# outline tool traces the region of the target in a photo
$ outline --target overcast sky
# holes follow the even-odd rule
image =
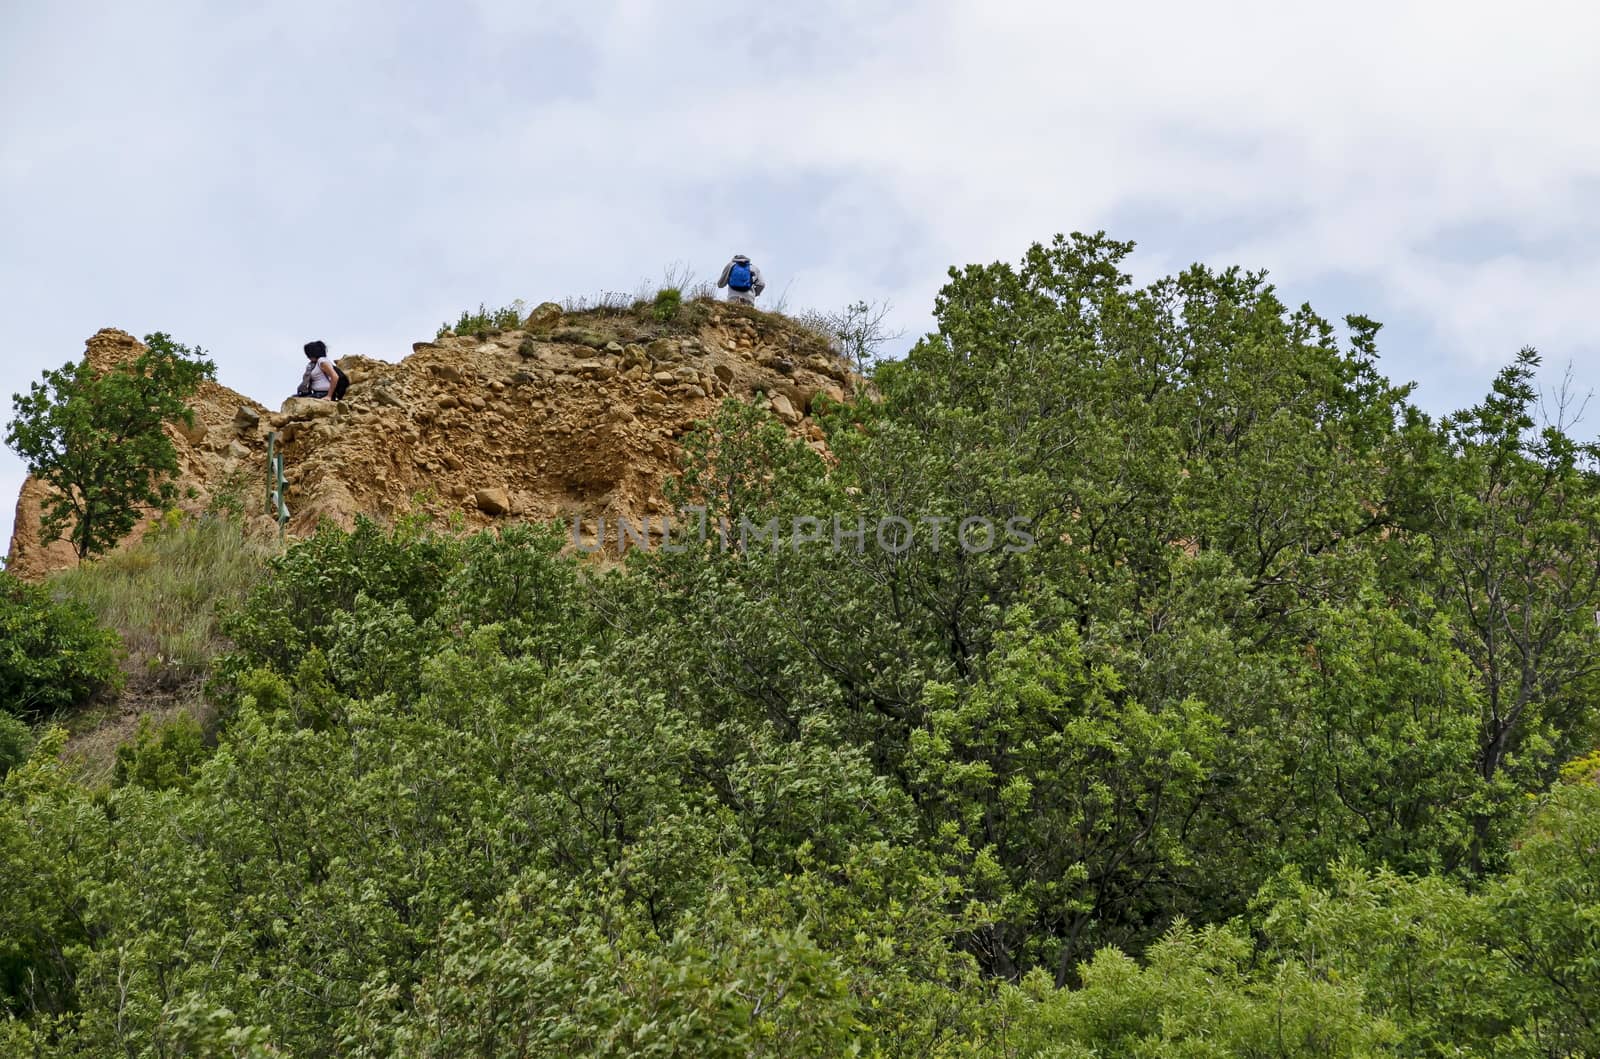
[[[1600,119],[1600,14],[1591,4],[1377,3],[1071,3],[1064,0],[921,0],[730,5],[655,2],[272,0],[262,3],[0,0],[0,399],[72,357],[98,327],[168,332],[213,354],[221,382],[275,407],[299,380],[306,339],[324,337],[334,352],[397,359],[465,307],[633,289],[677,260],[712,278],[732,251],[749,253],[792,306],[835,307],[855,298],[892,300],[900,326],[921,333],[949,265],[1019,257],[1030,242],[1077,229],[1138,241],[1133,270],[1147,280],[1196,260],[1268,269],[1290,303],[1308,300],[1327,317],[1362,311],[1384,321],[1383,368],[1434,412],[1472,403],[1522,344],[1540,348],[1552,383],[1570,361],[1584,390],[1600,383]],[[21,465],[0,453],[0,544],[8,540]]]

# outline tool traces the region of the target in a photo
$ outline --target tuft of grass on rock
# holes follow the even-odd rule
[[[656,293],[651,304],[651,314],[658,322],[669,323],[677,318],[683,307],[683,295],[680,289],[673,287],[664,287]]]

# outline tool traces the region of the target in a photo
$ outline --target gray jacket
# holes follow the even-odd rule
[[[750,292],[754,295],[760,295],[764,289],[765,285],[759,269],[751,263],[749,258],[743,255],[735,255],[723,269],[717,283],[718,288],[727,287],[730,273],[735,264],[742,263],[750,266],[752,281]]]

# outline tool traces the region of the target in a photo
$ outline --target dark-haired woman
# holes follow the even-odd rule
[[[328,358],[326,344],[320,340],[305,343],[304,350],[308,362],[300,386],[297,390],[295,396],[323,399],[331,399],[337,383],[337,374],[332,361]]]

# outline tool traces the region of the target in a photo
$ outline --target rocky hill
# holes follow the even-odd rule
[[[554,304],[541,305],[519,329],[453,335],[414,344],[412,354],[395,364],[356,355],[338,360],[352,380],[348,396],[340,403],[290,398],[277,413],[219,384],[205,383],[194,399],[195,426],[172,432],[178,448],[185,508],[199,509],[234,497],[263,522],[268,436],[276,433],[286,457],[291,533],[308,533],[324,518],[348,527],[359,513],[390,517],[421,509],[445,517],[458,512],[470,528],[503,520],[611,516],[635,519],[664,511],[662,482],[677,467],[678,439],[728,395],[765,400],[788,427],[821,451],[823,434],[807,415],[818,394],[840,399],[856,380],[822,338],[784,317],[724,303],[693,302],[668,324],[641,312],[564,313]],[[39,539],[39,515],[44,486],[29,478],[19,498],[7,568],[33,579],[74,563],[70,546]],[[88,340],[86,357],[101,369],[137,355],[143,346],[129,334],[107,328]]]

